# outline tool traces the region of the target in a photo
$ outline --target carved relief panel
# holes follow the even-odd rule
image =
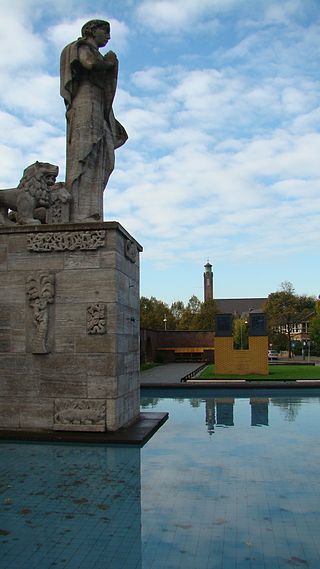
[[[87,333],[92,335],[99,334],[106,334],[106,308],[104,303],[96,303],[88,306],[87,309]]]
[[[33,313],[33,320],[32,353],[37,354],[48,353],[51,351],[48,345],[48,334],[50,322],[49,315],[49,305],[54,302],[55,286],[55,277],[53,273],[49,272],[42,272],[27,276],[26,283],[26,292],[29,303]]]
[[[39,252],[62,251],[91,250],[95,250],[105,245],[106,233],[104,230],[95,230],[91,231],[76,231],[72,232],[68,231],[51,232],[32,234],[28,236],[27,249],[30,251]]]
[[[74,399],[55,399],[54,424],[54,430],[91,431],[106,431],[106,406],[104,400]]]

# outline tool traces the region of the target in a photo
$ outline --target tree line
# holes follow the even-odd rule
[[[280,284],[280,289],[269,294],[263,309],[268,316],[269,342],[276,351],[288,350],[290,355],[296,346],[292,339],[295,325],[299,323],[309,322],[309,335],[314,347],[320,351],[320,301],[311,296],[296,294],[293,285],[286,281]],[[174,302],[170,305],[153,297],[149,298],[142,296],[140,302],[140,309],[141,327],[158,330],[209,330],[214,331],[215,317],[218,312],[218,308],[214,298],[203,303],[194,294],[186,304],[180,300]],[[235,315],[234,328],[235,343],[240,342],[240,332],[242,348],[246,340],[248,315]]]
[[[167,329],[168,330],[214,330],[214,324],[215,316],[218,311],[216,302],[212,299],[202,303],[194,294],[186,304],[179,300],[174,302],[170,305],[152,296],[151,298],[141,297],[140,302],[140,317],[141,327],[159,330]]]

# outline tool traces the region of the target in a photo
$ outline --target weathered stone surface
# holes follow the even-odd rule
[[[54,403],[53,399],[38,398],[37,400],[32,398],[30,399],[25,399],[21,402],[19,411],[20,419],[20,428],[28,430],[41,429],[53,429],[53,413]]]
[[[6,271],[7,269],[7,246],[5,245],[0,245],[0,271]]]
[[[46,397],[60,397],[64,396],[71,397],[87,397],[87,391],[86,357],[79,355],[66,355],[62,357],[60,354],[50,354],[40,360],[40,395]]]
[[[115,376],[111,376],[109,377],[104,374],[99,376],[91,376],[88,379],[88,398],[101,398],[105,399],[115,397],[117,397],[117,390],[118,378]]]
[[[20,403],[15,399],[17,398],[9,397],[4,398],[0,397],[0,429],[20,429]]]
[[[56,302],[63,303],[80,304],[85,302],[85,306],[91,302],[110,302],[114,301],[116,293],[115,288],[115,280],[111,269],[99,269],[95,271],[91,269],[87,270],[73,269],[75,270],[66,270],[59,272],[56,276]]]
[[[0,409],[8,405],[1,428],[26,429],[54,429],[54,403],[56,399],[89,400],[102,400],[106,406],[106,419],[103,428],[115,430],[134,421],[139,414],[139,354],[138,350],[139,318],[139,289],[138,260],[134,263],[125,256],[125,240],[132,239],[118,223],[110,223],[58,226],[30,228],[24,226],[0,227],[0,245],[6,252],[8,259],[6,270],[0,272]],[[31,333],[35,316],[26,293],[26,279],[30,277],[37,280],[41,274],[52,274],[54,278],[54,302],[49,304],[47,341],[51,352],[34,354]],[[57,251],[37,252],[27,250],[27,244],[31,242],[30,235],[65,232],[73,227],[76,232],[91,231],[92,225],[105,233],[104,245],[94,250]],[[89,333],[89,329],[94,329],[94,309],[99,306],[99,322],[105,321],[103,333]],[[96,426],[81,424],[81,430],[95,430]],[[61,423],[58,429],[72,430],[74,426]],[[44,306],[50,296],[48,288],[43,299]],[[88,308],[92,309],[92,321],[88,322]],[[42,296],[36,296],[40,302]]]
[[[43,255],[39,254],[30,255],[25,249],[21,252],[13,253],[9,253],[8,258],[8,271],[12,272],[19,271],[38,271],[43,269],[44,259]],[[57,270],[58,269],[62,270],[64,267],[64,260],[61,256],[56,254],[46,258],[45,263],[45,268],[48,270],[53,269]]]
[[[139,394],[135,390],[123,396],[116,399],[108,399],[106,403],[106,422],[107,430],[114,431],[118,430],[121,426],[133,423],[139,417]]]
[[[86,361],[87,367],[87,371],[89,382],[90,384],[91,376],[100,376],[107,377],[111,376],[116,377],[118,373],[118,366],[119,354],[116,359],[112,353],[104,353],[102,354],[91,354],[89,359],[88,357]]]
[[[67,354],[75,352],[75,338],[79,336],[84,336],[86,332],[86,314],[84,306],[78,306],[74,303],[64,304],[55,302],[55,353],[63,353]]]
[[[75,347],[77,353],[85,353],[89,354],[96,353],[111,353],[116,354],[118,350],[118,339],[116,335],[106,334],[108,335],[97,336],[99,335],[94,336],[76,337],[75,340]]]
[[[88,252],[84,253],[80,251],[69,252],[65,252],[64,257],[64,269],[79,269],[100,268],[100,252],[97,250],[92,250],[89,255]]]

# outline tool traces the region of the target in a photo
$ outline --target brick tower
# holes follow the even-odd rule
[[[208,300],[213,299],[213,277],[212,266],[209,262],[209,259],[204,267],[205,270],[204,275],[204,299],[205,303]]]

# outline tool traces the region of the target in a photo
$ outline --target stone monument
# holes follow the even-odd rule
[[[83,26],[82,37],[65,47],[61,56],[61,92],[66,105],[67,133],[67,162],[65,183],[57,183],[58,166],[39,162],[27,167],[17,188],[0,190],[0,430],[25,431],[116,431],[135,422],[139,417],[139,254],[143,249],[118,222],[103,222],[103,193],[114,166],[114,151],[128,139],[125,130],[114,117],[112,105],[116,89],[118,62],[113,51],[101,56],[99,48],[105,46],[110,36],[109,22],[94,19]]]
[[[112,106],[117,84],[118,62],[116,55],[111,51],[102,56],[98,49],[105,46],[110,38],[110,23],[100,20],[91,20],[82,27],[82,37],[65,47],[61,55],[60,75],[61,93],[66,105],[67,135],[66,186],[72,196],[71,221],[103,221],[103,192],[114,167],[114,150],[125,143],[127,136],[125,129],[114,117]]]

